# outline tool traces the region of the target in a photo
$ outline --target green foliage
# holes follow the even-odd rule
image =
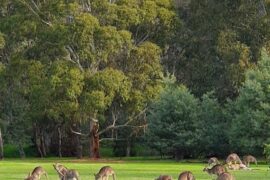
[[[269,73],[267,56],[263,53],[263,60],[258,61],[263,46],[269,49],[270,39],[269,15],[262,12],[261,1],[210,0],[206,1],[187,1],[186,6],[182,1],[177,10],[172,0],[119,0],[115,1],[101,0],[57,0],[36,1],[22,0],[0,0],[0,118],[4,128],[3,133],[6,141],[14,143],[19,139],[21,148],[29,141],[34,129],[33,125],[46,130],[54,128],[48,135],[55,138],[55,124],[68,126],[87,121],[92,117],[100,118],[100,127],[104,128],[113,123],[113,117],[117,120],[115,125],[122,125],[127,122],[134,126],[146,125],[147,121],[144,117],[144,110],[148,108],[150,103],[155,101],[152,109],[154,113],[150,115],[150,127],[158,130],[165,125],[169,127],[166,132],[160,132],[160,136],[153,136],[156,147],[165,152],[172,151],[186,155],[198,154],[202,155],[228,152],[228,136],[231,146],[245,152],[262,152],[262,144],[269,141],[268,123],[269,97],[268,79]],[[131,127],[116,133],[123,138],[133,138]],[[175,75],[175,79],[162,79],[164,71]],[[190,89],[174,86],[180,82]],[[269,1],[265,1],[265,9],[269,11]],[[106,131],[102,136],[109,137],[110,133]],[[226,98],[231,98],[230,102],[226,104]],[[170,123],[175,124],[176,128],[171,127]],[[200,99],[196,99],[190,92]],[[155,125],[154,121],[160,122]]]
[[[246,75],[246,80],[243,86],[240,90],[240,95],[236,100],[234,105],[232,125],[231,126],[231,142],[234,148],[241,148],[241,151],[246,153],[255,152],[261,154],[263,149],[263,144],[270,142],[269,126],[270,122],[269,115],[269,109],[270,105],[269,99],[270,63],[270,59],[264,50],[261,59],[258,63],[257,67],[248,71]]]
[[[198,100],[194,96],[190,94],[186,87],[182,86],[169,86],[162,91],[159,100],[153,104],[148,117],[149,118],[148,135],[150,146],[152,146],[159,150],[162,154],[163,153],[173,152],[177,158],[194,154],[197,140],[196,127],[197,113],[199,106]]]
[[[82,103],[82,107],[84,112],[88,114],[93,114],[96,112],[102,112],[106,110],[112,103],[115,99],[119,100],[123,103],[128,100],[131,86],[130,80],[120,71],[109,68],[92,75],[88,75],[90,76],[86,78],[86,83],[83,94]]]
[[[228,128],[230,124],[226,121],[225,115],[221,106],[218,101],[215,97],[213,93],[204,94],[200,103],[200,108],[198,112],[197,127],[199,138],[197,149],[201,155],[206,156],[222,156],[229,153],[230,150],[228,145],[229,141],[227,131],[228,133],[229,128]]]
[[[5,41],[4,36],[1,32],[0,35],[0,50],[4,48],[5,44]]]
[[[214,0],[206,1],[190,1],[186,8],[180,8],[179,13],[183,25],[181,29],[177,31],[178,35],[175,37],[174,46],[170,47],[168,54],[170,57],[164,62],[167,66],[170,72],[175,74],[179,82],[186,84],[195,95],[200,97],[207,92],[214,91],[217,95],[218,99],[224,103],[228,97],[232,99],[237,97],[240,88],[245,79],[244,76],[245,72],[257,62],[260,57],[260,53],[261,49],[269,39],[269,15],[265,16],[259,14],[262,9],[260,2],[264,4],[267,12],[269,9],[269,2],[261,1],[240,1],[226,0],[222,1]],[[175,63],[170,62],[173,58]]]
[[[264,152],[263,152],[265,156],[267,161],[268,161],[269,164],[270,162],[270,144],[264,144]]]

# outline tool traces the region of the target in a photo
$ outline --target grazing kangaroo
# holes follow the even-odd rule
[[[107,180],[108,180],[110,175],[113,177],[113,180],[116,180],[115,173],[113,169],[109,166],[105,166],[103,167],[99,170],[98,174],[94,174],[95,178],[95,180],[104,180],[105,177],[106,179]]]
[[[79,175],[78,171],[74,170],[75,169],[71,169],[67,171],[63,178],[63,179],[60,180],[79,180]]]
[[[160,175],[159,177],[154,180],[172,180],[172,177],[168,175]]]
[[[228,167],[228,169],[233,170],[251,170],[244,164],[229,164]]]
[[[220,163],[216,157],[212,157],[208,160],[208,164],[209,166],[213,166],[219,164],[220,164]]]
[[[243,162],[248,168],[250,166],[250,162],[252,162],[256,164],[257,167],[257,161],[255,157],[251,155],[247,155],[243,157]]]
[[[229,155],[228,156],[226,160],[226,163],[229,165],[233,163],[236,164],[236,163],[243,164],[241,160],[237,154],[235,153],[233,153]]]
[[[225,172],[225,168],[221,165],[215,165],[211,168],[204,168],[203,171],[204,171],[211,175],[214,174],[218,176],[223,173]]]
[[[32,172],[32,173],[30,172],[27,178],[24,179],[26,180],[39,180],[42,175],[44,174],[46,177],[46,179],[48,179],[47,172],[40,166],[36,167]]]
[[[54,169],[56,170],[58,174],[60,179],[62,180],[67,172],[68,172],[68,169],[64,166],[62,164],[56,163],[57,164],[53,164]]]
[[[225,172],[221,174],[220,174],[217,179],[218,180],[235,180],[235,179],[230,173],[226,172]]]
[[[185,171],[183,172],[179,175],[178,180],[195,180],[195,178],[193,174],[189,171]]]

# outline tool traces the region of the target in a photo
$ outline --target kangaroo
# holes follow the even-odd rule
[[[24,179],[26,180],[39,180],[42,175],[44,174],[46,177],[46,179],[48,179],[47,172],[40,166],[36,167],[32,172],[32,173],[30,172],[27,178]]]
[[[230,173],[226,172],[225,172],[221,174],[220,174],[217,179],[218,180],[235,180],[235,179]]]
[[[94,174],[95,178],[95,180],[104,180],[106,177],[106,180],[108,180],[110,175],[113,177],[113,180],[116,180],[115,173],[113,169],[109,166],[105,166],[103,167],[99,170],[98,174]]]
[[[250,166],[250,162],[252,162],[256,164],[257,167],[257,161],[255,157],[251,155],[247,155],[243,157],[243,162],[248,168]]]
[[[78,171],[74,170],[75,169],[71,169],[67,171],[64,176],[63,179],[60,180],[79,180],[79,175]]]
[[[220,164],[220,163],[216,157],[211,157],[208,161],[208,166],[213,166],[219,164]]]
[[[229,164],[228,167],[228,169],[233,170],[251,170],[244,164]]]
[[[185,171],[183,172],[179,175],[178,180],[195,180],[195,178],[193,174],[189,171]]]
[[[233,163],[236,164],[236,163],[243,164],[241,160],[237,154],[235,153],[233,153],[229,155],[228,156],[226,160],[226,163],[229,165]]]
[[[159,177],[154,180],[172,180],[172,177],[168,175],[160,175]]]
[[[218,176],[223,173],[225,172],[225,168],[221,165],[215,165],[211,168],[204,168],[203,171],[204,171],[211,175],[214,174]]]
[[[64,166],[62,164],[56,163],[57,164],[53,164],[54,169],[56,170],[58,174],[60,179],[62,180],[67,172],[68,172],[68,169]]]

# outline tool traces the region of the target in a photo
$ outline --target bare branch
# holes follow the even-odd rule
[[[104,141],[108,141],[121,140],[125,140],[127,139],[123,139],[111,138],[103,138],[98,141],[100,142]]]
[[[141,44],[149,38],[149,32],[147,32],[147,34],[140,39],[136,44],[136,45],[140,45]]]
[[[145,125],[136,126],[132,125],[125,124],[116,126],[111,125],[106,128],[98,133],[98,135],[100,135],[108,131],[109,130],[113,129],[117,129],[125,127],[137,128],[141,128],[147,126]]]
[[[20,2],[28,8],[37,18],[41,20],[41,22],[43,22],[45,24],[49,26],[52,26],[51,22],[48,22],[41,18],[39,14],[27,3],[23,0],[19,0],[19,2]]]
[[[98,120],[92,117],[91,116],[91,120],[95,122],[98,122]]]
[[[80,60],[78,54],[74,51],[72,47],[68,45],[67,47],[66,45],[66,48],[70,54],[71,56],[72,54],[72,56],[69,60],[78,65],[78,66],[83,73],[84,70],[81,64],[80,65]],[[72,60],[73,59],[75,60]]]
[[[40,10],[37,4],[32,0],[31,1],[32,3],[36,9],[40,12]]]
[[[78,135],[87,137],[91,134],[85,134],[75,131],[70,127],[70,131],[75,134]]]

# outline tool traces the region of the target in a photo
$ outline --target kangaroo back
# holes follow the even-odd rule
[[[58,174],[60,179],[63,179],[65,175],[68,171],[68,169],[64,166],[62,164],[56,163],[57,164],[53,164],[54,169],[56,170]]]
[[[247,155],[243,157],[244,164],[248,166],[249,167],[250,162],[252,162],[256,164],[257,166],[257,161],[255,157],[251,155]]]
[[[93,174],[95,175],[95,180],[101,180],[105,177],[108,178],[109,176],[113,176],[114,180],[116,179],[114,170],[109,166],[105,166],[101,168],[97,174]]]
[[[46,171],[40,166],[39,166],[35,168],[34,169],[31,174],[30,172],[28,176],[25,180],[39,180],[42,175],[45,175],[46,179],[48,179],[48,176]]]
[[[227,164],[236,163],[242,164],[242,162],[238,155],[235,153],[233,153],[227,156],[229,157],[227,157],[226,162]]]
[[[179,175],[178,180],[195,180],[195,178],[193,174],[189,171],[185,171],[183,172]]]
[[[161,175],[157,178],[155,179],[157,180],[172,180],[172,177],[168,175]]]
[[[75,169],[72,169],[68,170],[66,174],[64,176],[63,180],[79,180],[79,175],[78,171],[74,170]]]
[[[205,171],[209,173],[210,174],[214,174],[219,175],[225,172],[225,168],[221,165],[216,165],[211,168],[204,168],[203,171]]]

